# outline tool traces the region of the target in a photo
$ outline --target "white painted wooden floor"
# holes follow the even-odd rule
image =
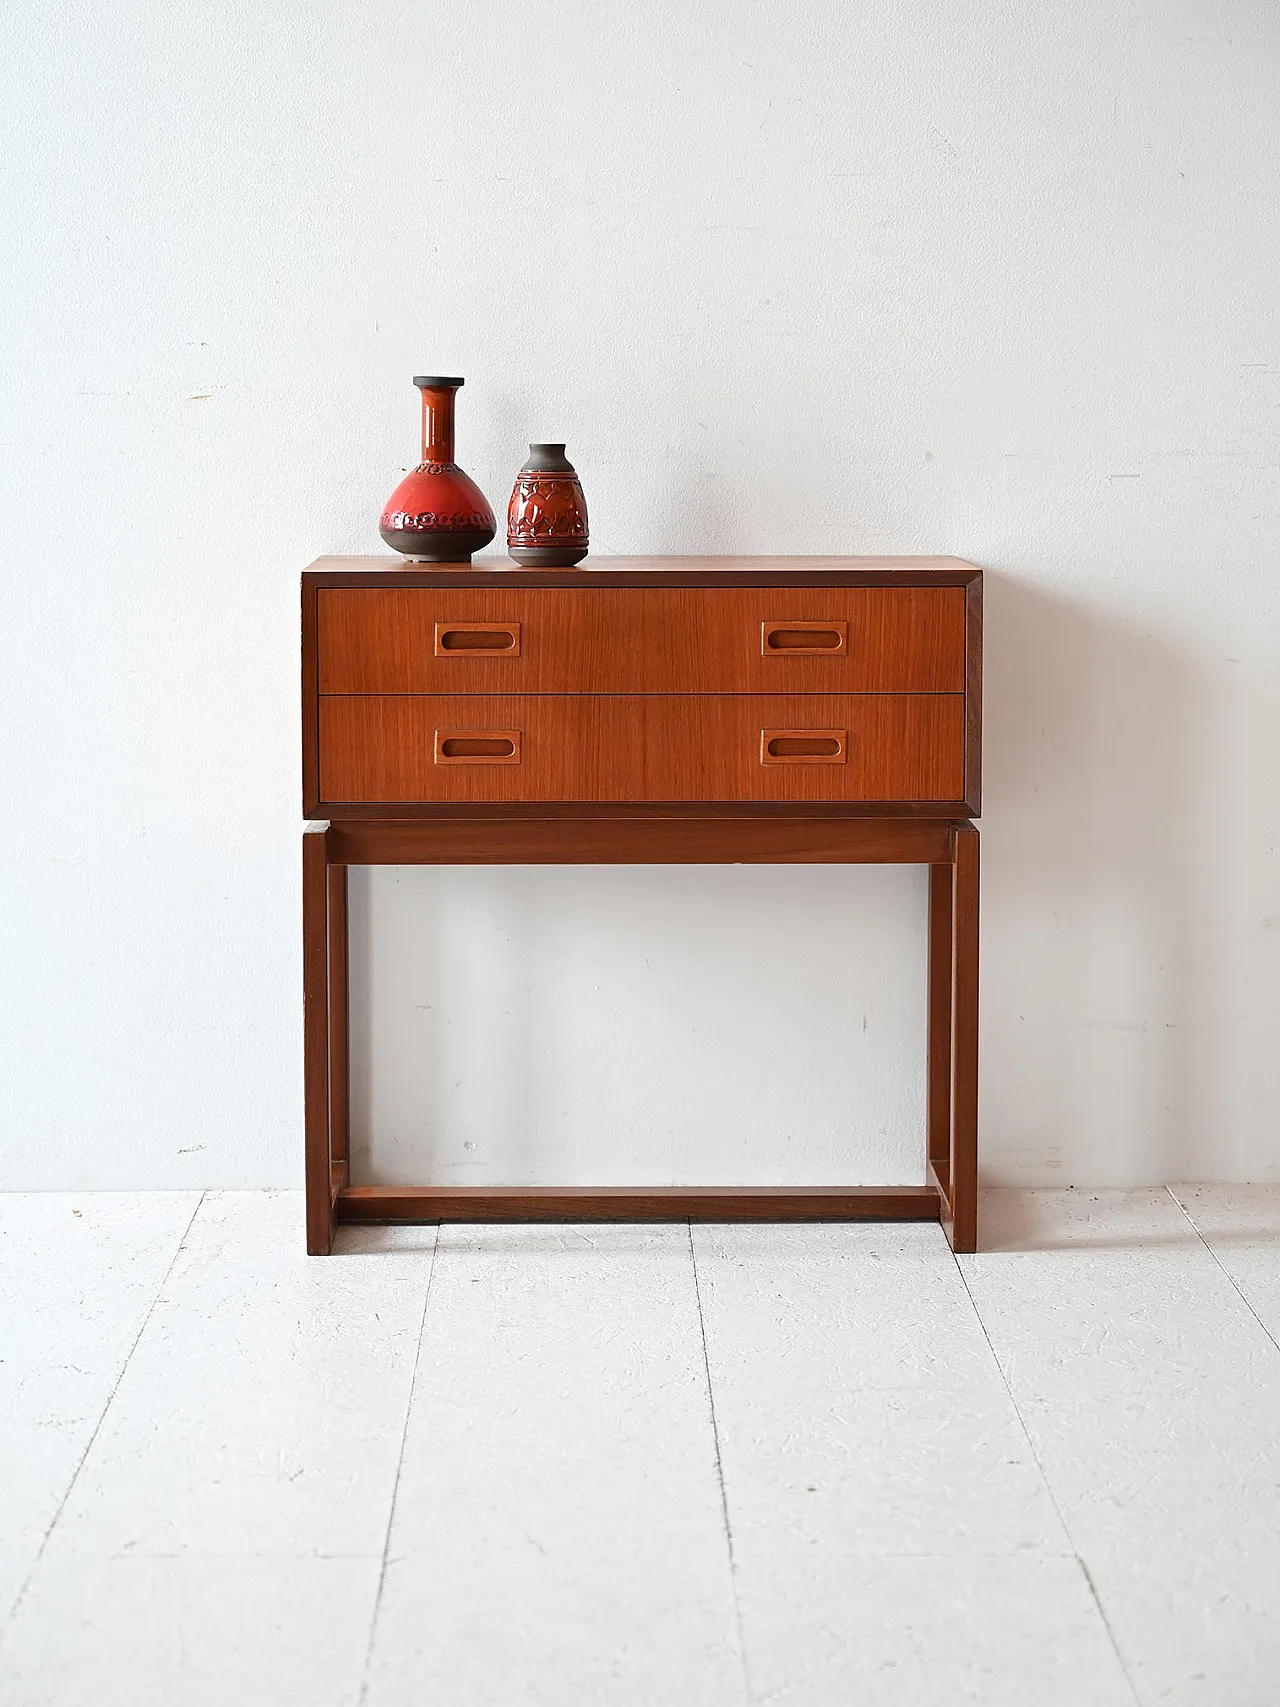
[[[329,1261],[301,1255],[301,1201],[291,1193],[0,1197],[0,1700],[8,1707],[499,1707],[518,1703],[738,1707],[989,1707],[1276,1706],[1280,1685],[1280,1189],[1189,1188],[1131,1193],[990,1193],[984,1201],[984,1253],[955,1262],[936,1227],[627,1227],[352,1230]]]

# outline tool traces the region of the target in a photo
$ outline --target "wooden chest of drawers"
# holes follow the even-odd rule
[[[304,804],[309,815],[410,814],[432,806],[467,803],[711,803],[766,806],[826,802],[871,812],[975,815],[979,808],[980,575],[965,564],[868,567],[855,560],[817,560],[815,569],[723,566],[717,559],[667,570],[651,561],[559,574],[486,570],[390,571],[331,562],[304,581]]]
[[[720,1219],[940,1219],[957,1251],[976,1249],[978,811],[981,750],[981,571],[957,559],[751,558],[594,560],[587,571],[518,571],[503,561],[466,568],[400,567],[388,559],[323,558],[304,573],[302,588],[303,802],[309,825],[303,849],[308,1250],[326,1253],[339,1220]],[[545,1188],[371,1187],[348,1179],[347,869],[351,864],[607,862],[916,862],[930,865],[928,1127],[923,1185],[885,1188]]]

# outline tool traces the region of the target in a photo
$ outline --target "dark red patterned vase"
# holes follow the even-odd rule
[[[508,554],[525,567],[567,567],[575,565],[587,555],[589,541],[586,503],[576,472],[564,455],[564,444],[531,444],[529,457],[517,477],[508,510]]]
[[[492,509],[474,482],[454,463],[454,409],[456,390],[464,384],[463,378],[424,376],[413,379],[422,396],[422,444],[420,465],[408,474],[389,499],[380,520],[380,534],[385,543],[414,560],[435,563],[465,562],[494,539],[496,524]]]

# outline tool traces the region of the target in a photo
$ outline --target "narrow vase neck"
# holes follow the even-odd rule
[[[453,464],[455,459],[454,413],[456,391],[452,388],[421,387],[422,407],[422,451],[421,460],[425,463]]]

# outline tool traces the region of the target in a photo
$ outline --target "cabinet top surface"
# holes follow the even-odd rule
[[[800,583],[845,585],[880,584],[965,585],[981,578],[981,568],[963,559],[946,556],[689,556],[593,557],[579,568],[566,570],[523,570],[506,557],[479,558],[470,565],[427,565],[389,556],[328,556],[317,559],[304,572],[304,581],[315,585],[464,586],[541,586],[556,587],[697,585],[714,586]]]

